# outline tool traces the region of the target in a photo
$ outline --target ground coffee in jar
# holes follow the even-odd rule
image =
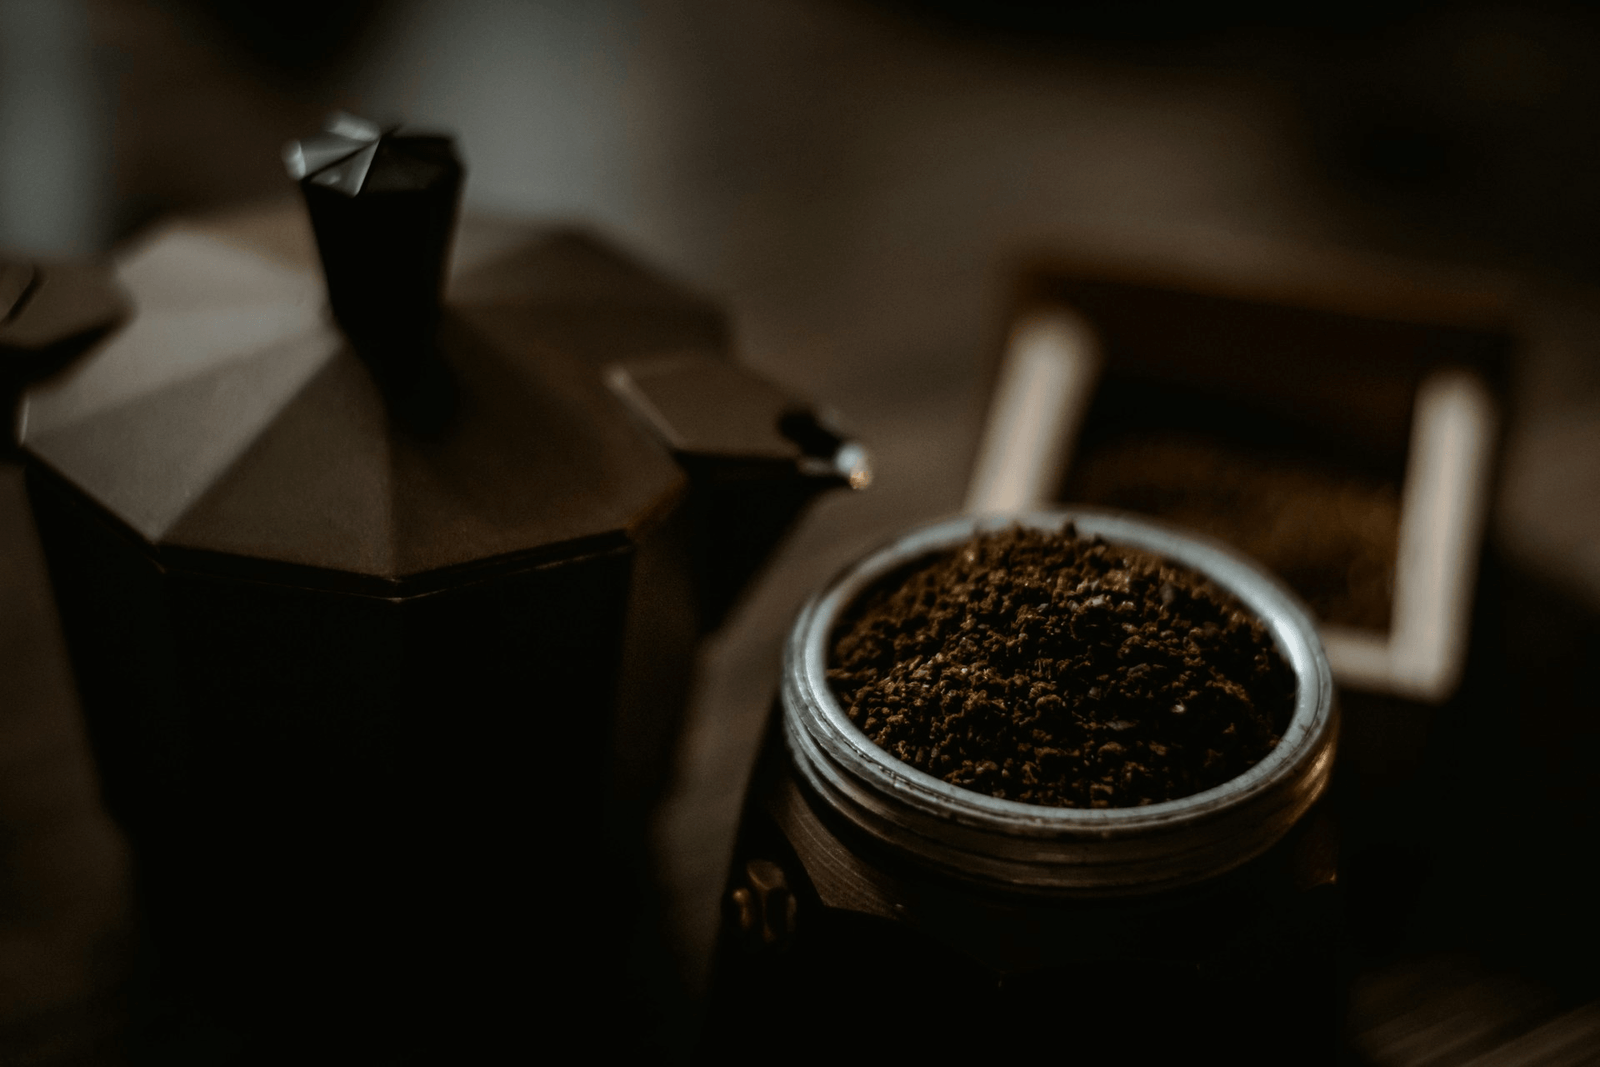
[[[812,1063],[873,1058],[946,1062],[995,1058],[1120,1063],[1328,1061],[1338,1020],[1330,944],[1336,920],[1336,835],[1320,804],[1332,772],[1338,723],[1330,670],[1306,610],[1262,568],[1225,545],[1133,514],[1065,509],[1012,516],[960,516],[914,527],[848,566],[803,607],[789,635],[774,713],[753,774],[734,849],[708,1005],[703,1063],[745,1063],[753,1053]],[[868,976],[871,1021],[858,1023],[860,975]]]
[[[1020,528],[975,534],[965,545],[889,574],[856,601],[833,633],[828,681],[848,716],[874,743],[921,771],[993,797],[1054,806],[1096,808],[1148,805],[1187,796],[1231,780],[1264,758],[1277,744],[1294,709],[1295,679],[1263,625],[1230,595],[1194,571],[1136,549],[1078,536],[1070,523],[1057,532]]]

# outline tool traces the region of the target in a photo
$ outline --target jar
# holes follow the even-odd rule
[[[787,643],[779,694],[741,819],[715,960],[703,1045],[709,1061],[748,1057],[752,1042],[780,1040],[789,1057],[821,1060],[843,1051],[950,1058],[1076,1054],[1125,1062],[1187,1057],[1201,1047],[1262,1063],[1332,1059],[1339,1023],[1333,950],[1337,925],[1336,835],[1324,802],[1334,763],[1338,721],[1330,670],[1307,610],[1272,575],[1218,542],[1146,519],[1102,511],[1066,510],[1011,516],[963,516],[915,528],[847,568],[800,611]],[[1199,794],[1141,807],[1092,809],[1049,807],[993,798],[920,772],[875,745],[852,723],[826,683],[827,660],[838,621],[857,596],[890,573],[1011,523],[1056,531],[1071,520],[1079,534],[1146,551],[1197,571],[1233,595],[1262,622],[1298,682],[1292,716],[1276,748],[1244,774]]]

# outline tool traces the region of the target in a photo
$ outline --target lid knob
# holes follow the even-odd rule
[[[450,137],[385,131],[369,121],[342,113],[331,116],[320,135],[290,143],[283,154],[288,171],[299,182],[316,237],[333,314],[346,335],[370,362],[388,363],[384,350],[404,352],[429,343],[438,320],[447,258],[464,173]]]

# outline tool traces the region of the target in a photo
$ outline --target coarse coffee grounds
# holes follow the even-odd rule
[[[1239,775],[1272,751],[1295,705],[1295,679],[1264,627],[1228,594],[1197,573],[1143,552],[1079,537],[1069,523],[1057,533],[1020,528],[977,535],[960,548],[899,569],[857,597],[832,634],[828,680],[849,717],[873,742],[906,763],[946,781],[1003,799],[1066,807],[1128,807],[1171,800],[1205,790]]]

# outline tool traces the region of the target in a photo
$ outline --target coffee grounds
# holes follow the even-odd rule
[[[1322,620],[1381,632],[1389,628],[1397,558],[1401,496],[1398,482],[1301,459],[1269,455],[1198,436],[1149,434],[1104,444],[1075,461],[1063,498],[1154,515],[1229,542],[1282,577]]]
[[[831,637],[830,685],[851,719],[872,741],[907,764],[954,784],[1004,799],[1067,807],[1130,807],[1164,801],[1200,792],[1237,776],[1272,751],[1288,723],[1295,697],[1295,679],[1265,630],[1234,598],[1193,571],[1142,552],[1076,536],[1070,523],[1057,533],[1019,528],[976,536],[961,547],[903,568],[875,584],[852,604]]]

